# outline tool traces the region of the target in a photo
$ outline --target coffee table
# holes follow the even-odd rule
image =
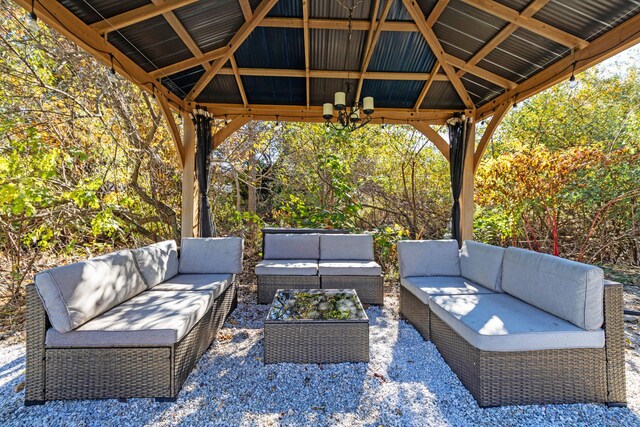
[[[275,297],[264,324],[264,363],[316,363],[369,362],[369,320],[354,289],[299,289],[283,290],[276,291]]]

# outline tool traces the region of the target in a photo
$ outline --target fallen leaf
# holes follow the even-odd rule
[[[17,393],[21,392],[24,388],[25,387],[25,383],[24,381],[18,384],[14,387],[14,392]]]

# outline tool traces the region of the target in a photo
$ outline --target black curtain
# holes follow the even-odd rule
[[[461,238],[460,220],[461,214],[459,199],[461,194],[464,174],[464,166],[470,128],[468,120],[463,115],[457,114],[447,122],[449,134],[450,148],[450,173],[453,202],[451,213],[451,227],[452,235],[458,242],[460,247],[462,243]]]
[[[215,230],[211,216],[208,194],[209,174],[209,159],[212,148],[212,138],[211,123],[212,119],[206,110],[198,109],[194,110],[193,121],[195,125],[197,142],[197,147],[195,159],[196,167],[196,172],[199,189],[199,237],[213,237]]]

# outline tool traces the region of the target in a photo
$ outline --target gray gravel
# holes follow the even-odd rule
[[[262,321],[268,307],[242,303],[220,333],[218,340],[203,357],[185,384],[176,403],[157,403],[151,399],[131,399],[125,404],[115,400],[50,402],[43,406],[24,408],[24,391],[19,389],[24,379],[24,345],[16,344],[0,348],[0,425],[50,426],[57,425],[107,426],[144,425],[273,425],[416,426],[439,425],[446,426],[585,425],[640,426],[640,356],[634,351],[627,352],[629,408],[615,409],[593,404],[537,406],[520,406],[480,409],[471,396],[444,362],[432,344],[424,341],[414,329],[397,317],[397,298],[387,297],[385,308],[371,307],[366,311],[370,319],[371,359],[370,364],[304,365],[284,364],[264,366],[262,359]]]

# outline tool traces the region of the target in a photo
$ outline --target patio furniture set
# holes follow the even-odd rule
[[[431,340],[480,406],[586,402],[625,405],[625,389],[621,284],[604,281],[602,269],[552,256],[515,248],[500,248],[467,240],[460,251],[456,241],[399,241],[400,313],[427,340]],[[242,238],[184,239],[179,249],[173,240],[138,249],[121,251],[39,273],[27,290],[27,344],[26,405],[64,399],[153,397],[162,400],[174,400],[188,375],[238,301],[235,274],[242,272]],[[374,261],[371,235],[304,233],[273,233],[264,235],[264,260],[256,265],[259,303],[272,303],[264,325],[264,363],[332,363],[369,361],[369,322],[362,304],[383,304],[381,267]]]

